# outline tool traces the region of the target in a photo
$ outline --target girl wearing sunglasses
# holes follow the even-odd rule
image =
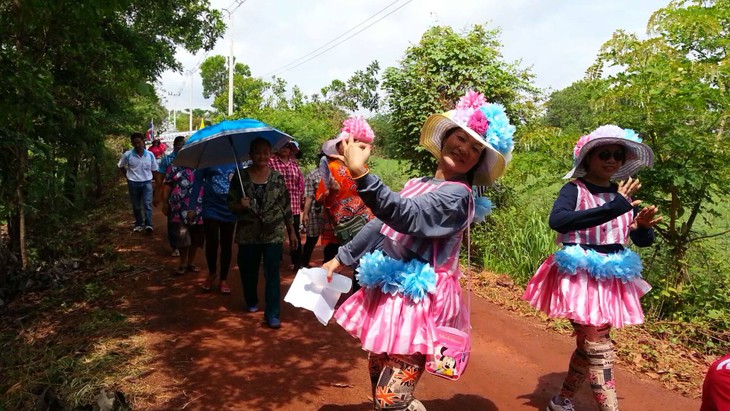
[[[639,201],[632,197],[641,187],[639,180],[630,178],[642,167],[652,167],[654,154],[633,131],[606,124],[579,139],[574,148],[574,167],[564,178],[573,180],[563,186],[555,202],[549,218],[550,227],[557,232],[557,240],[563,247],[544,262],[527,285],[524,297],[533,307],[544,312],[553,318],[568,318],[575,330],[576,348],[570,360],[568,373],[559,393],[552,397],[547,407],[548,411],[576,410],[571,399],[587,378],[600,411],[618,410],[616,387],[613,375],[614,349],[609,335],[611,328],[643,323],[644,317],[639,299],[652,287],[641,278],[642,265],[638,255],[626,247],[630,239],[637,247],[651,246],[654,240],[653,228],[662,218],[656,216],[657,208],[652,205],[638,210]]]

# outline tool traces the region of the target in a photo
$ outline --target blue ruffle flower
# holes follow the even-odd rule
[[[497,150],[504,155],[509,154],[513,147],[513,137],[516,127],[510,124],[503,105],[496,103],[489,103],[479,108],[487,118],[489,122],[489,127],[486,136],[486,140]]]
[[[624,129],[625,133],[623,137],[624,138],[638,143],[642,143],[643,140],[642,140],[634,130],[630,129]]]
[[[634,252],[628,249],[615,253],[605,255],[592,250],[585,250],[578,245],[574,245],[565,247],[554,254],[553,262],[561,273],[572,275],[576,274],[578,270],[584,270],[590,275],[597,280],[608,280],[614,278],[618,279],[625,283],[636,278],[640,278],[643,267],[640,257]]]
[[[490,214],[493,208],[493,203],[486,197],[476,197],[475,199],[474,222],[479,223],[483,222],[485,220],[486,216]]]
[[[361,286],[365,288],[380,288],[383,293],[394,295],[400,293],[417,303],[421,301],[429,293],[434,293],[436,288],[436,273],[430,265],[417,260],[413,260],[407,263],[392,258],[386,255],[379,249],[363,256],[360,260],[360,264],[357,270],[356,278]]]

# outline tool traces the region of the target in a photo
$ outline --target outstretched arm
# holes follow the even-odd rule
[[[470,205],[472,198],[469,189],[461,184],[451,183],[443,184],[437,189],[428,193],[412,197],[406,198],[388,188],[378,177],[369,174],[357,180],[359,195],[377,217],[396,231],[418,237],[445,237],[459,232],[468,224]]]

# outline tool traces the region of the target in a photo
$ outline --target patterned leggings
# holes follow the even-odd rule
[[[619,411],[613,369],[615,353],[609,335],[611,326],[607,324],[596,327],[572,323],[575,333],[577,346],[570,360],[568,373],[561,389],[560,396],[564,398],[572,398],[575,393],[585,380],[587,374],[594,397],[601,411]]]
[[[372,387],[373,406],[375,410],[393,410],[426,411],[425,407],[413,397],[413,392],[424,371],[426,357],[420,354],[410,355],[394,355],[369,353],[369,371]]]

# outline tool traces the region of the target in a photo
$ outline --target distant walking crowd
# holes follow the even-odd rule
[[[259,268],[262,264],[265,282],[264,319],[270,328],[280,328],[280,271],[284,242],[288,243],[291,270],[310,266],[314,250],[321,237],[330,258],[335,254],[339,245],[335,232],[338,224],[363,215],[365,224],[372,216],[356,195],[353,181],[342,171],[339,160],[320,153],[321,163],[304,177],[298,163],[301,153],[297,142],[291,140],[274,153],[268,140],[260,138],[250,141],[249,161],[196,169],[175,165],[175,159],[185,143],[185,137],[175,137],[171,152],[165,154],[166,147],[156,139],[147,149],[143,134],[135,133],[130,137],[133,148],[123,153],[117,165],[127,182],[134,219],[133,232],[153,233],[152,209],[159,206],[167,219],[167,240],[175,257],[179,257],[179,263],[173,274],[180,275],[202,271],[194,262],[198,251],[203,249],[206,262],[206,274],[200,285],[204,292],[215,290],[223,294],[231,294],[228,278],[231,264],[234,239],[238,246],[237,260],[247,310],[252,313],[260,310],[257,292]],[[322,178],[322,164],[327,170],[327,186]],[[354,209],[344,205],[360,204]],[[301,237],[302,232],[306,236],[303,244]]]

